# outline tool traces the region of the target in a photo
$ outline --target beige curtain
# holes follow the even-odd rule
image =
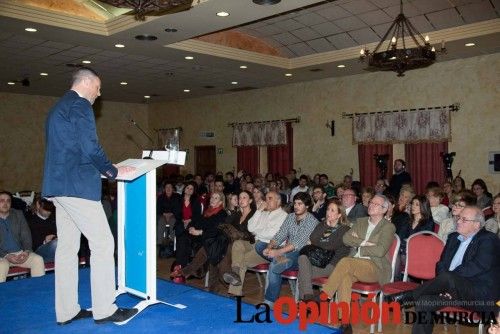
[[[233,146],[260,146],[283,145],[287,145],[286,126],[286,121],[273,121],[271,122],[241,123],[233,125]]]
[[[370,143],[396,143],[401,142],[408,143],[434,141],[434,142],[451,140],[450,119],[450,112],[447,107],[442,109],[424,110],[407,111],[379,113],[355,114],[353,118],[353,140],[355,144]]]

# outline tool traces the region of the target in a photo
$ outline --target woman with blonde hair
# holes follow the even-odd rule
[[[345,233],[350,229],[344,208],[339,200],[333,199],[328,202],[327,207],[326,216],[324,220],[318,224],[311,234],[309,239],[309,244],[302,248],[298,259],[299,269],[298,283],[299,285],[299,298],[302,300],[310,300],[314,299],[312,284],[312,277],[329,276],[338,262],[344,257],[348,256],[350,252],[350,248],[343,243],[342,239]]]

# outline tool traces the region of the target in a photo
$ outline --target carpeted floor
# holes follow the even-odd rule
[[[158,299],[172,304],[181,303],[188,307],[182,310],[161,304],[150,306],[124,326],[118,326],[113,324],[95,325],[92,319],[80,320],[64,326],[58,326],[55,321],[54,300],[54,274],[49,274],[40,278],[23,279],[0,284],[0,316],[1,322],[0,333],[130,333],[236,333],[260,332],[265,333],[305,333],[299,330],[297,321],[287,325],[278,324],[275,320],[271,323],[233,323],[236,319],[236,300],[209,293],[187,285],[180,285],[159,279],[157,287]],[[82,308],[90,307],[90,294],[89,269],[80,269],[80,281],[79,298]],[[118,305],[124,307],[132,307],[141,300],[130,295],[120,295],[117,300]],[[309,325],[306,332],[323,333],[338,333],[335,329],[317,325]],[[255,306],[248,304],[242,304],[242,319],[248,319],[256,312]]]

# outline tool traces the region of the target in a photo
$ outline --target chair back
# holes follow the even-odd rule
[[[407,245],[406,262],[403,281],[407,281],[409,275],[424,280],[428,280],[435,277],[436,264],[439,260],[444,247],[444,242],[436,233],[428,231],[421,231],[410,236],[407,241]]]
[[[393,282],[396,268],[397,260],[401,243],[400,240],[399,236],[396,234],[394,234],[394,238],[392,243],[387,254],[388,259],[391,265],[392,274],[390,283],[391,282]]]

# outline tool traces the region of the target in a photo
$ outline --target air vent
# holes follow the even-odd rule
[[[202,87],[205,87],[203,88],[210,89],[214,88],[216,87],[211,85],[207,85]]]
[[[71,63],[68,63],[67,65],[66,63],[66,66],[74,68],[79,68],[84,66],[80,64]]]
[[[246,86],[248,87],[241,87],[230,89],[229,89],[226,91],[232,92],[236,92],[252,90],[257,89],[257,87],[250,87]]]
[[[313,72],[320,72],[324,70],[319,68],[313,68],[315,69],[311,69],[308,71]]]

